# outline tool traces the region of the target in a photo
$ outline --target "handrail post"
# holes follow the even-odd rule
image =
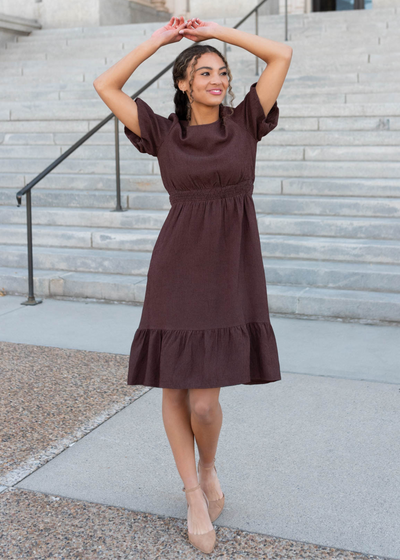
[[[285,0],[285,41],[288,41],[288,0]]]
[[[121,212],[125,210],[121,207],[121,198],[120,175],[120,162],[119,139],[119,119],[114,115],[114,119],[115,147],[115,152],[116,174],[116,207],[113,211]]]
[[[28,258],[28,282],[29,290],[28,299],[20,304],[25,305],[35,305],[43,302],[41,300],[36,300],[34,296],[33,264],[33,254],[32,231],[32,221],[31,198],[31,191],[29,190],[26,194],[27,225],[27,236]]]
[[[225,41],[223,44],[223,52],[225,60],[227,60],[227,44]],[[227,91],[226,93],[222,103],[225,104],[227,103]],[[225,18],[224,20],[224,25],[225,23]]]
[[[258,8],[256,8],[255,13],[255,35],[258,35],[259,26],[258,13]],[[255,56],[255,75],[258,76],[259,74],[259,60],[257,56]]]

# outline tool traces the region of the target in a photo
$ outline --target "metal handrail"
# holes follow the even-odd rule
[[[33,275],[32,222],[31,190],[37,184],[55,168],[114,117],[115,119],[115,127],[114,131],[115,137],[116,182],[116,207],[114,211],[123,211],[121,204],[120,175],[119,138],[118,126],[119,122],[118,118],[112,113],[111,113],[87,133],[24,187],[18,191],[16,195],[17,201],[17,206],[21,207],[22,196],[26,195],[27,227],[28,269],[28,299],[21,305],[35,305],[42,302],[42,300],[36,300],[34,296]],[[131,96],[132,99],[137,97],[155,82],[173,66],[173,61],[146,83]],[[241,25],[255,12],[256,32],[258,36],[258,10],[267,0],[262,0],[245,16],[232,28],[235,29]],[[287,0],[285,0],[285,40],[287,40]],[[256,55],[256,75],[258,75],[259,68],[258,59]],[[224,55],[226,58],[226,44],[224,41]]]

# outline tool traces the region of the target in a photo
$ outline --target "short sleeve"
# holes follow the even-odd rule
[[[126,126],[124,128],[124,133],[130,141],[141,153],[145,153],[156,156],[161,145],[168,134],[173,123],[172,120],[155,113],[149,105],[139,97],[135,99],[137,105],[138,111],[139,124],[142,136],[139,136]]]
[[[257,81],[251,85],[250,90],[234,110],[234,113],[232,117],[239,125],[244,127],[256,141],[260,141],[263,137],[273,130],[277,126],[279,117],[279,109],[276,100],[269,112],[265,117],[264,111],[257,93],[256,87]]]

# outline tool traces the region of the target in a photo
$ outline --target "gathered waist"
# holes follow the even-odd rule
[[[243,194],[252,194],[254,185],[253,180],[246,180],[239,183],[222,187],[217,187],[208,189],[204,189],[181,191],[177,191],[173,193],[170,193],[169,199],[171,204],[182,201],[187,201],[206,200],[227,198]]]

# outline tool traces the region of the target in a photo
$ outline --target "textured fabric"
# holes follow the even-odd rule
[[[253,198],[257,142],[277,126],[279,115],[277,101],[265,117],[254,83],[232,116],[228,107],[220,105],[220,119],[210,124],[190,126],[173,112],[167,118],[155,113],[145,101],[136,97],[141,138],[125,126],[124,133],[138,150],[157,157],[164,186],[169,194],[171,207],[156,241],[151,257],[141,320],[132,342],[127,383],[166,388],[207,388],[243,384],[259,384],[281,379],[278,352],[274,332],[270,323],[266,284],[259,234]],[[221,118],[225,111],[227,115],[225,127]]]

